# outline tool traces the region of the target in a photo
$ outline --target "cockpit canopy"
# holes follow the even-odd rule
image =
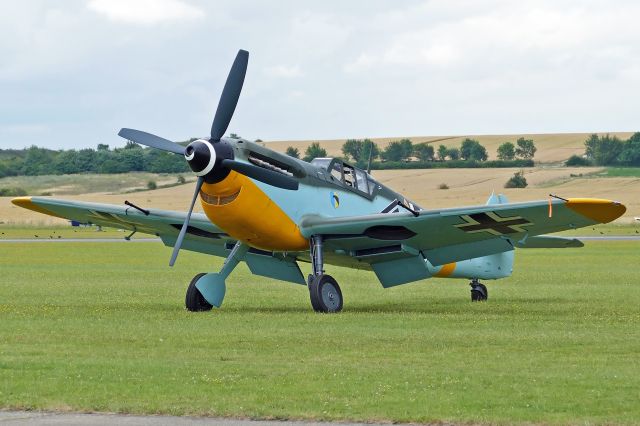
[[[321,167],[328,171],[330,177],[333,181],[341,184],[347,187],[371,196],[375,187],[374,183],[366,172],[347,163],[339,159],[331,158],[316,158],[311,161],[311,164]]]

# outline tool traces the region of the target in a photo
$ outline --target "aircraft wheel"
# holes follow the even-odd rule
[[[213,305],[209,304],[196,287],[196,283],[202,276],[207,275],[204,273],[199,273],[193,277],[187,289],[185,300],[185,305],[187,310],[192,312],[196,312],[209,311],[213,308]]]
[[[310,296],[312,307],[316,312],[331,313],[335,313],[341,311],[343,306],[343,297],[339,286],[335,279],[329,275],[322,274],[314,277],[309,286]]]
[[[487,288],[484,284],[480,283],[472,283],[471,286],[472,286],[471,293],[471,299],[473,302],[480,301],[486,301],[488,298],[488,292]]]

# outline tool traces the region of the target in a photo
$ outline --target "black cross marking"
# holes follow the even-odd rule
[[[521,227],[533,225],[534,224],[521,216],[503,217],[494,212],[468,214],[459,216],[466,222],[454,226],[467,233],[487,232],[494,235],[501,235],[510,234],[527,231]]]

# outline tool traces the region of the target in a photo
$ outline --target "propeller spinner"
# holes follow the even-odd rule
[[[126,139],[143,145],[177,154],[183,155],[194,173],[198,177],[193,197],[186,217],[175,244],[169,265],[173,266],[175,262],[187,230],[194,205],[203,183],[211,183],[220,182],[229,174],[231,170],[270,185],[289,190],[298,190],[298,181],[283,174],[247,163],[234,160],[233,150],[229,143],[221,140],[228,127],[238,102],[246,74],[249,53],[244,50],[239,50],[225,83],[212,124],[209,140],[201,139],[192,142],[186,147],[155,135],[138,130],[125,128],[121,129],[118,135]]]

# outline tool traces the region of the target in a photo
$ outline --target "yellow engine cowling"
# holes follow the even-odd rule
[[[229,175],[221,182],[213,184],[203,184],[200,194],[201,202],[205,213],[211,222],[215,224],[232,237],[259,249],[278,251],[293,251],[309,249],[308,240],[301,235],[299,228],[274,201],[269,198],[257,185],[244,175],[231,171]]]

